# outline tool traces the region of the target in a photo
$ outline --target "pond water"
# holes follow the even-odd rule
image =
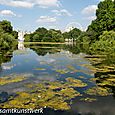
[[[44,109],[44,114],[56,115],[60,113],[64,115],[92,115],[115,115],[115,106],[114,91],[114,87],[111,88],[101,87],[98,85],[99,79],[96,78],[95,74],[96,70],[94,66],[92,66],[90,61],[86,58],[84,58],[85,54],[78,50],[75,46],[69,45],[51,45],[31,44],[29,45],[21,46],[21,48],[11,51],[11,53],[7,53],[3,55],[1,51],[0,68],[0,81],[1,79],[0,86],[0,107],[7,108],[13,107],[18,108],[28,108],[27,104],[32,108],[42,107],[46,106]],[[35,103],[37,102],[33,100],[40,100],[40,102]],[[2,94],[6,94],[4,99]],[[33,99],[31,103],[27,101]],[[37,91],[39,88],[39,92]],[[24,103],[28,102],[28,104]],[[17,105],[14,103],[18,103]],[[44,98],[47,97],[47,99]]]

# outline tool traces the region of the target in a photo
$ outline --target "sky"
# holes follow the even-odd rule
[[[48,29],[52,29],[51,28],[55,29],[59,29],[63,31],[68,30],[69,27],[76,27],[82,30],[86,30],[88,26],[91,22],[93,20],[97,17],[95,15],[97,7],[97,6],[100,1],[101,0],[0,0],[0,21],[2,20],[6,20],[11,21],[12,25],[13,26],[15,30],[28,31],[34,31],[39,27],[44,27]]]

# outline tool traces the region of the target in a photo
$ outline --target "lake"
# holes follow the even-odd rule
[[[59,115],[57,114],[67,115],[115,115],[115,86],[114,84],[108,87],[108,85],[102,85],[107,83],[106,79],[102,84],[103,79],[98,77],[96,71],[96,67],[92,65],[91,61],[87,58],[84,58],[88,55],[75,45],[55,44],[19,44],[18,49],[14,49],[10,51],[1,51],[0,54],[0,108],[31,108],[33,109],[42,107],[44,110],[44,114],[48,115]],[[114,82],[109,79],[109,81]],[[114,76],[114,72],[112,75]]]

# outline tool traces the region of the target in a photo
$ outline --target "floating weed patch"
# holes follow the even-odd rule
[[[15,99],[9,100],[9,101],[2,104],[2,108],[19,108],[17,109],[24,108],[32,108],[32,109],[44,107],[46,106],[46,107],[59,110],[69,110],[71,108],[69,102],[67,101],[69,101],[77,96],[81,96],[81,94],[77,91],[72,88],[68,88],[70,87],[66,85],[66,87],[65,88],[65,83],[61,83],[57,81],[55,82],[46,82],[45,80],[45,82],[37,84],[28,84],[24,85],[28,88],[29,88],[28,92],[17,92],[17,95],[19,95],[13,98]],[[57,90],[58,89],[60,90]]]
[[[115,74],[107,74],[111,77],[114,77],[115,79]]]
[[[105,59],[104,58],[98,57],[99,58],[94,57],[96,58],[92,57],[94,58],[90,57],[92,58],[88,57],[87,59],[93,63],[91,64],[95,64],[93,65],[98,64],[103,63],[101,62]]]
[[[73,66],[69,65],[67,65],[67,68],[75,72],[77,72],[77,71]]]
[[[35,70],[45,71],[47,69],[43,68],[35,68]]]
[[[81,96],[81,94],[72,88],[65,88],[61,90],[60,90],[57,94],[64,97],[66,100],[69,100],[77,96]]]
[[[99,80],[99,78],[90,78],[91,83],[92,82],[96,82],[94,81]]]
[[[84,76],[80,76],[77,78],[84,79],[88,79]]]
[[[64,88],[64,84],[62,84],[59,82],[52,82],[48,84],[47,87],[48,88],[54,90],[55,90],[59,89]]]
[[[76,79],[69,77],[70,78],[66,78],[67,83],[66,84],[67,86],[72,87],[86,87],[87,85],[87,84],[78,79]]]
[[[97,87],[93,87],[89,89],[84,92],[89,95],[93,95],[106,96],[111,95],[111,93],[110,93],[108,88]]]
[[[77,72],[80,72],[90,75],[94,73],[96,72],[93,70],[95,68],[91,66],[93,69],[88,69],[88,70],[84,68],[80,69],[77,69],[70,65],[67,65],[67,67],[71,72],[69,73],[73,73],[73,74]],[[81,65],[81,67],[82,67],[82,66]]]
[[[71,108],[68,103],[64,101],[62,97],[57,97],[57,96],[53,98],[52,99],[47,101],[47,102],[42,103],[41,106],[45,106],[56,110],[69,110]]]
[[[97,68],[97,72],[114,72],[115,70],[115,66],[114,65],[112,66],[105,66],[103,65]]]
[[[89,64],[81,64],[80,66],[84,67],[90,70],[95,73],[96,72],[96,68]]]
[[[115,86],[115,78],[110,78],[106,79],[102,81],[99,83],[97,84],[100,86]]]
[[[62,69],[61,70],[59,69],[57,70],[56,71],[56,72],[61,74],[65,74],[69,72],[68,70]]]
[[[88,98],[82,98],[79,100],[87,102],[93,102],[98,100],[96,98],[92,98],[86,97]]]
[[[5,85],[11,83],[21,82],[22,81],[26,79],[24,76],[20,76],[16,77],[4,77],[0,78],[0,85]]]

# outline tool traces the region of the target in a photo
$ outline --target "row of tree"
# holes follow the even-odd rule
[[[18,36],[18,33],[15,31],[13,31],[13,27],[12,27],[10,22],[6,20],[2,20],[4,21],[0,21],[0,50],[5,49],[9,49],[13,47],[13,46],[17,44],[17,40],[16,40]]]
[[[52,29],[48,30],[47,29],[42,27],[43,28],[39,28],[34,32],[30,34],[27,34],[23,37],[25,37],[25,42],[65,42],[65,39],[72,39],[76,40],[79,35],[81,34],[81,30],[80,30],[76,28],[75,28],[72,30],[68,32],[63,33],[59,30]]]
[[[64,39],[62,34],[60,30],[56,30],[52,29],[48,30],[46,28],[42,27],[43,28],[38,28],[36,31],[31,34],[27,34],[23,37],[25,37],[25,42],[64,42]]]

